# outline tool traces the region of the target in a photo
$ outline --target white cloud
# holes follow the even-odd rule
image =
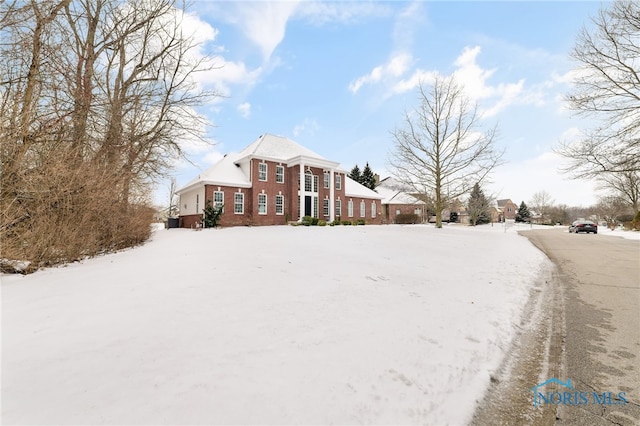
[[[524,83],[524,78],[517,83],[501,84],[495,88],[495,93],[499,98],[492,107],[483,110],[482,115],[485,119],[496,115],[508,106],[518,102],[523,91]]]
[[[418,1],[414,1],[405,8],[400,11],[396,17],[393,34],[394,44],[394,51],[390,56],[387,62],[372,69],[370,73],[364,75],[357,78],[349,84],[349,89],[352,93],[356,93],[365,85],[371,85],[379,83],[393,86],[395,82],[407,72],[408,72],[414,60],[410,52],[414,37],[414,30],[416,26],[422,23],[423,18],[422,7],[422,3]]]
[[[465,93],[472,101],[483,101],[490,105],[481,112],[484,117],[494,116],[507,107],[515,103],[521,103],[528,99],[523,96],[525,80],[522,79],[515,83],[500,83],[496,85],[490,85],[489,80],[495,73],[497,69],[484,69],[476,62],[481,50],[480,46],[465,47],[461,53],[454,62],[455,68],[452,74],[459,84],[463,86]],[[382,84],[388,86],[387,97],[407,92],[417,88],[421,83],[430,84],[439,72],[435,70],[415,69],[409,77],[401,78],[408,71],[413,59],[409,53],[403,53],[392,57],[387,63],[376,67],[368,74],[360,77],[350,84],[349,88],[352,93],[359,91],[364,85]]]
[[[306,118],[303,122],[295,126],[293,130],[293,137],[297,137],[302,134],[305,133],[309,135],[313,135],[320,127],[315,119]]]
[[[352,93],[356,93],[361,89],[363,85],[377,83],[389,79],[396,79],[404,74],[408,69],[412,61],[411,55],[404,53],[400,53],[391,57],[387,63],[376,67],[369,73],[356,79],[356,80],[349,84],[349,89]]]
[[[453,64],[457,67],[453,74],[457,81],[462,85],[467,96],[473,101],[479,102],[485,100],[493,105],[483,110],[482,114],[485,118],[497,115],[497,114],[508,106],[521,100],[521,95],[524,88],[524,79],[519,80],[517,83],[500,83],[497,85],[491,85],[488,81],[495,73],[498,69],[484,69],[477,63],[477,59],[482,50],[480,46],[473,47],[465,47],[463,51]]]
[[[412,74],[409,78],[401,80],[395,83],[392,87],[390,91],[391,94],[399,94],[407,92],[415,89],[421,84],[431,84],[439,73],[436,71],[430,71],[418,69]]]
[[[251,104],[247,102],[241,103],[243,104],[238,105],[237,109],[241,115],[242,117],[247,118],[251,115]]]
[[[256,1],[221,2],[211,2],[199,6],[213,17],[224,20],[238,27],[251,43],[258,47],[262,55],[264,62],[268,62],[273,52],[284,38],[287,24],[300,4],[298,0],[276,2]]]
[[[457,81],[464,86],[466,94],[472,99],[476,100],[492,96],[494,93],[495,89],[487,85],[486,81],[495,73],[496,69],[492,69],[486,70],[481,68],[477,63],[477,58],[481,51],[480,45],[473,47],[465,47],[463,51],[453,63],[457,67],[453,74]]]
[[[245,63],[241,62],[228,61],[221,57],[217,57],[214,61],[214,68],[205,72],[198,73],[198,81],[204,84],[213,86],[218,93],[223,96],[230,96],[231,92],[230,85],[241,85],[249,88],[254,86],[263,74],[264,70],[261,66],[254,69],[247,69]]]
[[[191,38],[196,45],[197,43],[200,47],[198,54],[203,54],[202,50],[205,44],[215,40],[219,34],[219,31],[208,23],[204,21],[195,13],[183,13],[182,16],[181,28],[185,36]]]
[[[202,162],[207,165],[212,165],[216,163],[221,160],[224,156],[225,155],[216,150],[209,150],[205,155],[200,158],[202,158]]]

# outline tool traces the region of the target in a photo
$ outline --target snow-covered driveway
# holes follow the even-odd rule
[[[467,422],[515,333],[515,327],[536,277],[549,261],[523,237],[498,225],[477,227],[447,226],[439,230],[431,226],[272,227],[232,228],[196,232],[182,229],[160,230],[144,246],[65,267],[40,271],[27,277],[2,275],[2,423],[83,424],[460,424]]]

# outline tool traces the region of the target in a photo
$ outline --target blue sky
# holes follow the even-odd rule
[[[506,149],[506,164],[495,170],[486,191],[497,197],[529,202],[535,192],[546,190],[558,203],[587,206],[596,202],[594,183],[568,180],[557,171],[564,161],[551,151],[562,140],[574,140],[587,124],[565,108],[563,97],[571,87],[571,77],[577,65],[568,57],[578,32],[600,9],[602,2],[443,1],[439,2],[336,2],[294,1],[266,2],[193,0],[187,26],[203,44],[199,51],[213,56],[217,69],[198,75],[199,83],[225,95],[198,110],[216,126],[206,132],[212,146],[185,141],[184,145],[194,165],[179,161],[173,173],[180,187],[229,151],[239,151],[265,132],[286,136],[350,170],[356,163],[362,168],[366,162],[383,177],[388,177],[387,158],[392,146],[391,130],[402,124],[403,112],[417,106],[416,81],[433,73],[456,76],[470,98],[478,102],[486,128],[497,123],[501,132],[496,146]],[[166,203],[168,184],[162,184],[156,195],[158,202]]]

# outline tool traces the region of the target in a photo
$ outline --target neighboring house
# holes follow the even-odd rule
[[[458,199],[454,199],[451,203],[449,211],[449,216],[452,212],[457,214],[457,223],[468,225],[471,221],[467,210],[467,206],[462,202]],[[443,214],[443,220],[445,217]],[[448,220],[450,216],[446,218]]]
[[[496,201],[496,204],[492,213],[492,221],[496,222],[502,222],[506,219],[507,220],[515,220],[516,215],[519,207],[509,199],[501,199]]]
[[[382,196],[382,214],[384,223],[396,223],[396,219],[398,215],[417,215],[420,223],[425,222],[426,207],[426,203],[411,195],[403,189],[407,189],[390,176],[380,181],[376,187],[376,192]]]
[[[239,153],[229,154],[176,192],[180,198],[180,227],[192,227],[203,220],[203,210],[209,200],[215,206],[223,206],[223,212],[219,224],[223,226],[250,225],[281,225],[293,221],[300,221],[304,215],[331,221],[338,219],[355,221],[362,218],[368,223],[382,223],[381,195],[350,179],[337,162],[328,160],[287,138],[265,133]]]

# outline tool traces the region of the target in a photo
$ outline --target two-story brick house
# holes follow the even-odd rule
[[[518,210],[518,205],[514,203],[511,199],[501,199],[496,201],[496,211],[497,216],[495,219],[496,221],[501,222],[505,220],[514,220]]]
[[[381,196],[349,178],[337,162],[328,160],[285,137],[264,134],[240,152],[229,154],[176,192],[180,198],[180,227],[192,227],[203,220],[203,210],[208,201],[217,206],[224,206],[220,222],[221,226],[248,225],[281,225],[293,221],[300,221],[303,216],[316,217],[327,221],[364,219],[366,223],[382,223]]]

